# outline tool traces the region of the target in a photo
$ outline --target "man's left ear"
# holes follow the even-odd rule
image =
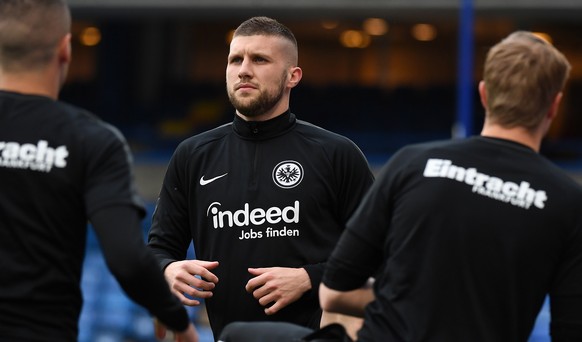
[[[293,67],[289,69],[290,75],[288,82],[288,86],[291,88],[295,87],[298,84],[302,77],[302,69],[299,67]]]
[[[71,34],[69,33],[64,36],[61,39],[59,43],[58,50],[58,59],[60,63],[64,63],[68,64],[71,62],[72,58],[71,38]]]

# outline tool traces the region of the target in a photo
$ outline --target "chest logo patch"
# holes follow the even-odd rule
[[[286,160],[288,161],[283,161],[277,164],[273,170],[272,176],[274,183],[278,186],[282,188],[287,189],[293,188],[300,184],[303,178],[304,173],[303,168],[300,163],[290,160]]]
[[[203,178],[206,177],[203,175],[200,179],[200,185],[204,186],[216,180],[226,176],[229,173],[226,173],[221,175],[208,179]]]

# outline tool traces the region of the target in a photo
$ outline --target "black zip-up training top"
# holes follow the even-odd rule
[[[212,298],[205,300],[211,326],[217,338],[226,323],[235,321],[280,320],[318,328],[321,314],[317,294],[325,262],[344,228],[346,222],[373,181],[373,175],[364,156],[356,145],[347,138],[299,120],[289,111],[275,118],[264,122],[247,122],[236,116],[233,122],[190,138],[180,144],[172,157],[164,180],[149,236],[149,243],[164,268],[172,261],[185,259],[189,244],[193,240],[196,257],[201,260],[220,261],[220,266],[213,271],[219,279]],[[252,276],[247,272],[247,267],[305,267],[311,279],[312,289],[299,300],[272,316],[266,316],[258,301],[245,291],[245,285]]]

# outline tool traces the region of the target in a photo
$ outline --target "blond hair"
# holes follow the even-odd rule
[[[571,67],[564,55],[549,43],[530,32],[524,31],[516,31],[491,48],[487,55],[484,71],[484,79],[487,96],[488,117],[492,122],[508,128],[520,126],[530,129],[534,128],[539,124],[550,108],[557,94],[562,91],[570,71]]]

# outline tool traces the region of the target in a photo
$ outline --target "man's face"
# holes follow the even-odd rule
[[[288,91],[287,86],[290,70],[289,42],[279,37],[259,35],[253,36],[239,36],[232,39],[226,70],[226,82],[229,99],[238,112],[246,117],[255,118],[261,117],[265,118],[280,114],[287,109],[288,105],[284,98],[288,99]]]

